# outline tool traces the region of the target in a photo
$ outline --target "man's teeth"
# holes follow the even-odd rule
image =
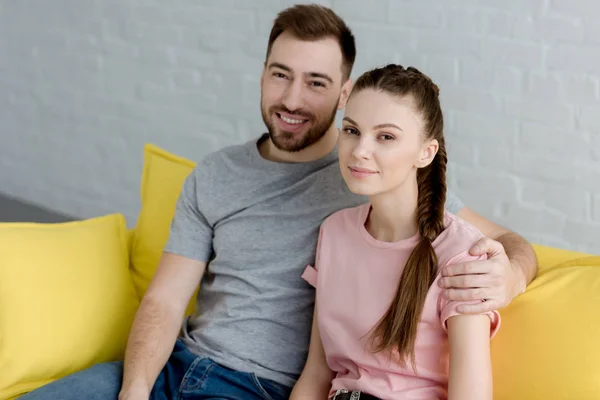
[[[282,120],[283,120],[287,123],[292,124],[299,124],[305,121],[301,120],[292,119],[282,116],[280,116]]]

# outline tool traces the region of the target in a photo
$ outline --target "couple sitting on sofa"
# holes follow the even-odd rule
[[[446,156],[442,114],[436,84],[415,68],[390,65],[366,72],[353,84],[349,78],[355,57],[354,37],[343,21],[326,7],[300,5],[280,12],[271,32],[261,83],[261,111],[269,132],[259,139],[221,150],[204,158],[184,182],[162,259],[134,320],[123,363],[101,364],[56,381],[22,397],[26,399],[152,399],[177,398],[278,399],[385,399],[423,398],[484,399],[493,397],[489,338],[500,327],[497,309],[508,304],[534,278],[537,260],[527,241],[468,210],[446,187]],[[196,312],[181,326],[186,306],[200,282]],[[346,109],[340,130],[334,124],[336,110]]]

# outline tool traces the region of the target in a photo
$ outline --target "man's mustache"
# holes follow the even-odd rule
[[[288,110],[285,106],[275,106],[270,109],[272,113],[279,113],[284,112],[291,115],[308,118],[309,119],[313,119],[313,114],[307,112],[301,111],[303,110],[292,111]]]

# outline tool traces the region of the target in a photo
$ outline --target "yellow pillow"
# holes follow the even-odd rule
[[[600,399],[600,255],[568,261],[543,271],[530,285],[525,293],[519,296],[507,307],[501,310],[502,327],[491,343],[493,364],[495,400],[567,399],[590,400]]]
[[[185,179],[192,171],[195,165],[192,161],[175,155],[150,144],[146,144],[144,151],[144,165],[141,186],[141,207],[134,235],[131,252],[131,264],[132,276],[139,298],[143,297],[153,277],[161,257],[163,249],[169,237],[171,222],[174,216],[176,203]],[[186,314],[192,314],[195,304],[195,294],[190,301]]]
[[[87,220],[57,224],[7,223],[0,224],[0,400],[30,391],[54,380],[97,363],[122,359],[132,320],[139,304],[128,269],[127,237],[125,220],[120,214],[115,214]]]
[[[573,251],[533,244],[531,244],[534,250],[538,261],[538,275],[542,273],[547,269],[567,261],[590,256],[592,255]]]

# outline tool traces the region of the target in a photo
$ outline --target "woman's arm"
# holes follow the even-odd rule
[[[448,400],[491,400],[493,396],[493,387],[490,348],[490,317],[486,315],[459,315],[448,318],[447,322],[450,351],[450,362]]]
[[[327,399],[331,386],[334,375],[327,365],[325,353],[322,344],[318,325],[317,308],[315,304],[310,344],[308,356],[304,369],[291,394],[290,400],[320,400]]]

